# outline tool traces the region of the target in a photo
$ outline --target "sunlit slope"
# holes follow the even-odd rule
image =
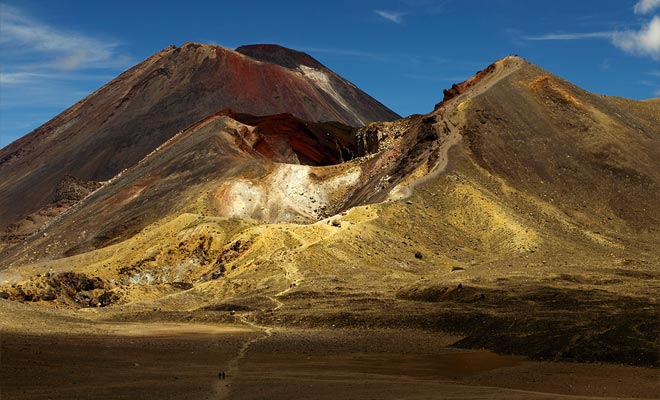
[[[10,299],[76,307],[97,307],[99,318],[125,318],[157,308],[179,319],[182,314],[255,310],[262,323],[314,326],[394,326],[443,330],[464,335],[461,346],[482,347],[541,358],[615,362],[657,366],[658,294],[660,287],[658,212],[660,142],[659,108],[655,102],[637,102],[591,94],[519,58],[509,56],[453,90],[433,113],[391,123],[374,123],[357,134],[368,154],[349,163],[306,170],[309,183],[290,192],[283,189],[304,181],[291,169],[309,167],[257,161],[261,156],[249,149],[235,150],[235,168],[248,168],[235,197],[228,196],[237,181],[216,174],[213,182],[181,187],[164,185],[153,197],[168,196],[170,208],[161,210],[137,233],[71,257],[49,260],[43,255],[56,230],[13,257],[14,264],[0,273],[3,288]],[[180,167],[181,176],[199,176],[193,164],[171,156],[165,164]],[[305,219],[305,225],[283,218],[282,203]],[[314,213],[316,203],[341,206],[326,213]],[[316,196],[328,181],[332,196]],[[119,212],[106,214],[116,222],[126,220]],[[63,224],[84,223],[85,213]],[[81,203],[81,209],[96,202],[93,195]],[[150,168],[126,172],[147,176]],[[270,313],[276,300],[285,305]],[[166,149],[149,162],[158,163]]]

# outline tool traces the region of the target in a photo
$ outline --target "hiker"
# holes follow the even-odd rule
[[[225,373],[223,370],[222,375],[222,380],[225,380]]]

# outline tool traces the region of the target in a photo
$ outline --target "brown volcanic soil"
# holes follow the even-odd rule
[[[39,399],[136,398],[208,398],[215,395],[218,372],[224,370],[238,354],[242,344],[262,335],[254,329],[228,325],[217,321],[213,324],[159,322],[155,324],[131,324],[91,323],[85,316],[61,313],[55,319],[53,313],[37,311],[33,313],[24,313],[22,317],[8,317],[0,326],[0,352],[2,359],[0,366],[0,394],[3,399]],[[0,300],[3,312],[19,313],[26,311]]]
[[[660,392],[659,371],[627,367],[578,364],[532,362],[521,357],[496,355],[486,351],[461,351],[446,347],[449,338],[417,331],[391,329],[385,330],[332,329],[328,330],[284,330],[266,339],[255,343],[242,363],[241,372],[231,390],[232,396],[249,399],[255,398],[286,399],[294,393],[303,398],[331,399],[336,398],[380,398],[393,399],[464,398],[513,399],[596,398],[609,397],[632,398],[637,397],[652,398]]]
[[[644,107],[644,103],[625,103],[588,93],[561,79],[551,76],[537,68],[529,67],[519,73],[503,80],[496,91],[490,91],[488,95],[475,98],[467,115],[466,137],[470,150],[479,166],[506,181],[508,185],[543,200],[579,224],[597,224],[601,234],[616,236],[632,231],[637,233],[657,235],[660,230],[660,219],[656,210],[660,200],[660,135],[657,128],[660,120],[656,109]],[[506,114],[506,118],[497,117]]]
[[[35,131],[0,150],[0,210],[0,231],[51,203],[56,194],[56,187],[67,173],[83,181],[103,181],[130,167],[178,132],[211,114],[227,108],[254,115],[288,113],[308,121],[337,121],[354,126],[361,126],[372,121],[397,119],[398,115],[327,69],[294,70],[275,64],[259,61],[234,51],[216,46],[188,43],[179,48],[172,46],[165,49],[132,68]],[[287,49],[279,48],[280,53],[286,54]]]
[[[99,322],[69,317],[69,327],[62,323],[44,318],[32,318],[30,331],[4,330],[0,339],[3,361],[0,365],[0,383],[3,399],[32,399],[133,398],[137,395],[145,399],[220,398],[290,398],[294,392],[298,398],[464,398],[537,399],[581,398],[654,398],[660,389],[658,371],[631,367],[578,364],[533,362],[517,356],[499,356],[486,351],[465,351],[446,347],[457,338],[414,330],[380,329],[277,329],[265,334],[248,328],[235,328],[225,324],[202,325],[190,321],[200,318],[210,321],[209,317],[188,312],[188,323],[172,323],[168,312],[152,312],[153,323]],[[226,380],[217,380],[219,371],[226,371]],[[67,334],[56,332],[67,329]]]
[[[92,181],[88,182],[84,182],[71,175],[65,175],[57,187],[55,197],[49,204],[44,207],[20,220],[13,223],[6,227],[3,233],[0,233],[0,251],[4,245],[8,245],[19,242],[26,239],[37,231],[46,223],[56,217],[103,185],[101,183]]]

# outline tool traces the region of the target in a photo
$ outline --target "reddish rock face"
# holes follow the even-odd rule
[[[58,183],[68,174],[84,181],[103,181],[130,167],[171,137],[196,122],[220,110],[230,108],[236,112],[257,115],[288,113],[300,119],[311,121],[337,121],[346,125],[359,126],[378,120],[392,120],[398,118],[396,114],[307,55],[277,46],[248,46],[242,50],[245,54],[217,46],[188,43],[179,48],[171,46],[140,63],[39,128],[0,151],[0,230],[51,203],[55,197]],[[304,135],[291,140],[304,162],[326,164],[336,159],[315,153]],[[260,147],[266,154],[270,147],[265,144]]]
[[[468,89],[472,87],[479,82],[486,76],[494,72],[496,67],[495,64],[490,64],[486,69],[478,71],[474,76],[467,80],[460,83],[454,84],[448,89],[443,89],[443,99],[441,103],[436,104],[435,109],[437,109],[444,103],[454,98],[463,93]]]
[[[357,154],[357,148],[355,136],[355,128],[336,122],[326,122],[316,123],[303,121],[294,117],[290,114],[281,114],[270,116],[257,116],[227,112],[228,116],[242,123],[256,127],[255,133],[259,136],[253,148],[266,157],[274,161],[319,166],[337,164],[354,158]],[[291,157],[294,153],[296,157]]]

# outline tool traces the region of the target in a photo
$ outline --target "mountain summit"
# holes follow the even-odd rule
[[[218,46],[195,43],[187,43],[180,47],[171,46],[157,53],[135,66],[31,133],[0,150],[0,211],[0,230],[52,203],[58,186],[65,176],[72,175],[83,181],[105,181],[133,165],[174,135],[206,117],[224,109],[258,116],[287,113],[306,121],[335,121],[352,126],[361,126],[371,122],[397,119],[398,115],[306,54],[278,46],[266,45],[244,46],[235,51]]]

